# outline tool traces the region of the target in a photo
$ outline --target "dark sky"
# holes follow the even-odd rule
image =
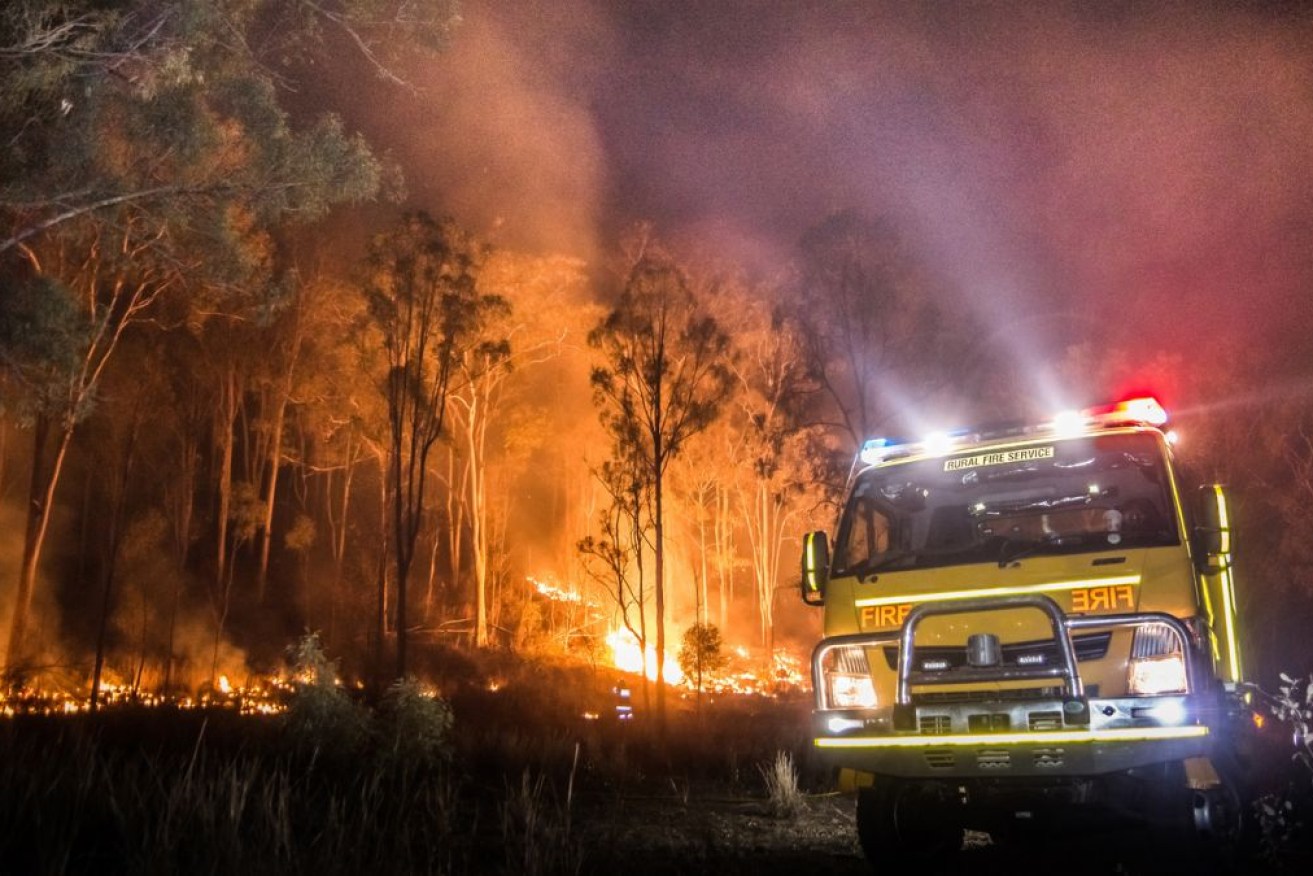
[[[390,148],[406,169],[413,202],[456,217],[510,246],[572,252],[595,260],[627,220],[650,219],[671,239],[695,241],[765,271],[789,257],[801,233],[830,211],[852,207],[894,219],[925,262],[961,292],[960,306],[1025,359],[1084,338],[1132,349],[1195,356],[1219,343],[1253,351],[1300,350],[1313,329],[1313,122],[1313,15],[1296,3],[671,2],[667,0],[464,0],[463,23],[449,51],[414,68],[419,96],[338,74],[353,104],[348,116]]]

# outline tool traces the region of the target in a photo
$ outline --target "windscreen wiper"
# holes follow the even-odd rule
[[[916,551],[906,550],[895,550],[865,559],[848,569],[845,573],[855,575],[861,583],[865,583],[866,579],[875,572],[910,560],[915,561],[918,555]]]
[[[1029,513],[1049,512],[1085,506],[1090,503],[1091,497],[1087,494],[1033,499],[1023,499],[989,502],[983,515],[987,517],[993,517]]]
[[[1083,538],[1078,535],[1065,536],[1054,533],[1039,539],[1022,539],[1009,537],[1004,539],[999,548],[998,567],[1003,568],[1014,562],[1034,554],[1048,547],[1076,543]],[[1010,552],[1009,548],[1015,548],[1015,552]]]

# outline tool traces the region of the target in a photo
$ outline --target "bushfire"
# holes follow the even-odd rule
[[[647,676],[652,682],[657,679],[658,668],[655,648],[650,642],[643,650],[637,638],[630,630],[622,628],[612,632],[606,636],[606,641],[611,650],[613,665],[623,671]],[[665,656],[663,671],[665,681],[670,684],[677,684],[684,680],[684,675],[676,659],[667,652]]]
[[[701,681],[703,691],[719,694],[770,695],[783,690],[803,688],[806,684],[801,658],[783,649],[773,651],[770,668],[765,670],[746,647],[736,646],[729,650],[724,668],[705,673]],[[632,630],[622,626],[612,626],[604,637],[611,665],[623,672],[646,677],[650,681],[656,681],[658,671],[655,646],[650,640],[644,647]],[[550,576],[528,576],[527,580],[539,597],[549,602],[588,609],[582,617],[580,635],[589,635],[588,626],[607,624],[599,603],[572,586],[558,583]],[[676,656],[666,651],[663,670],[664,678],[668,684],[695,688],[697,681],[684,673]]]
[[[295,691],[294,679],[280,675],[253,677],[244,684],[233,684],[227,675],[219,675],[213,684],[204,684],[196,694],[180,694],[166,695],[112,680],[102,679],[97,696],[98,706],[104,708],[128,706],[153,708],[162,707],[187,710],[217,708],[232,709],[243,715],[272,715],[285,712],[288,700]],[[0,692],[0,716],[11,717],[18,715],[75,715],[90,712],[90,696],[83,693],[53,688],[22,687],[7,693]]]
[[[241,672],[228,671],[203,683],[193,692],[159,693],[108,672],[100,683],[96,698],[98,707],[165,707],[179,709],[232,709],[243,715],[274,715],[285,711],[299,684],[314,681],[289,674],[248,674],[242,683],[235,680]],[[768,668],[761,656],[740,645],[728,648],[722,668],[702,674],[701,690],[716,695],[770,696],[807,687],[802,658],[783,649],[774,650]],[[657,680],[656,649],[650,640],[644,649],[632,631],[620,626],[602,634],[608,624],[598,604],[576,589],[540,579],[528,579],[539,597],[552,602],[581,609],[579,636],[604,642],[606,647],[597,657],[618,671]],[[42,679],[41,683],[0,692],[0,718],[26,714],[75,715],[90,712],[89,684],[74,681]],[[692,691],[698,686],[697,678],[686,677],[675,654],[666,652],[664,664],[665,682]],[[477,682],[493,694],[505,687],[506,679],[497,675]]]

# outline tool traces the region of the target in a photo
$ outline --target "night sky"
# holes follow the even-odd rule
[[[412,204],[453,215],[506,246],[601,257],[627,222],[651,219],[666,238],[769,276],[789,259],[802,233],[832,211],[853,208],[894,221],[917,256],[959,294],[954,303],[1010,350],[1024,375],[1074,343],[1093,342],[1149,357],[1162,354],[1191,358],[1222,348],[1233,358],[1282,355],[1281,369],[1301,375],[1313,314],[1304,294],[1313,280],[1313,13],[1294,4],[971,3],[513,2],[466,0],[462,24],[447,52],[413,65],[414,95],[352,69],[325,71],[348,116],[404,165]]]

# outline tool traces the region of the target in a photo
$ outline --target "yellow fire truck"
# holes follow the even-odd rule
[[[833,547],[824,531],[804,539],[802,595],[806,603],[824,605],[824,637],[812,655],[814,745],[858,793],[857,827],[864,850],[873,861],[916,865],[958,850],[967,827],[999,835],[1050,827],[1073,814],[1081,825],[1133,823],[1177,831],[1196,851],[1233,842],[1242,815],[1228,769],[1229,735],[1240,722],[1241,651],[1236,618],[1227,498],[1221,485],[1204,485],[1190,496],[1174,463],[1166,412],[1153,398],[1060,414],[1043,423],[939,434],[918,442],[868,441],[857,456]]]

